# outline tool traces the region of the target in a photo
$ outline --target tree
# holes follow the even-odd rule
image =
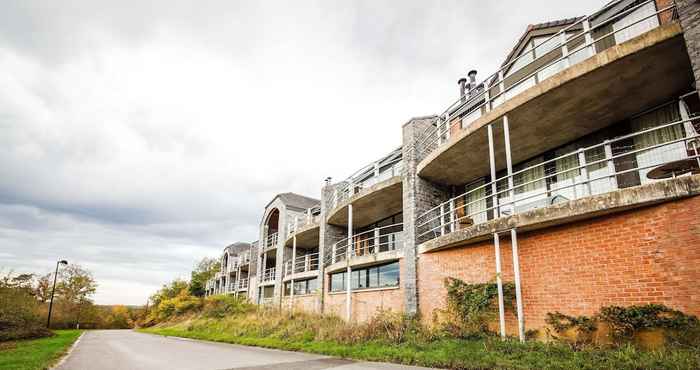
[[[52,282],[51,283],[52,273],[47,273],[49,274],[44,275],[37,279],[36,284],[34,290],[34,294],[40,302],[45,303],[49,301],[51,296]]]
[[[191,279],[189,287],[189,293],[193,296],[201,297],[205,295],[206,282],[220,269],[220,263],[218,259],[206,257],[196,264],[194,269],[191,274]]]
[[[91,273],[87,270],[78,265],[70,265],[61,271],[60,276],[60,281],[57,285],[56,290],[58,295],[64,302],[70,316],[74,317],[76,326],[79,326],[80,317],[81,311],[91,308],[92,302],[90,298],[96,291],[97,285]]]

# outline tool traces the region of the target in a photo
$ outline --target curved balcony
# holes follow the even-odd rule
[[[327,272],[337,271],[347,267],[348,263],[353,267],[371,265],[380,262],[394,260],[398,259],[402,257],[404,241],[403,224],[400,223],[371,230],[354,235],[350,238],[342,239],[332,245],[330,249],[325,253],[324,260],[324,264]]]
[[[288,226],[289,233],[285,242],[285,246],[290,247],[292,246],[294,237],[296,236],[298,246],[319,246],[320,224],[320,215],[315,215],[313,216],[305,217],[304,219],[294,223],[290,223]]]
[[[690,174],[700,174],[700,116],[689,116],[679,120],[611,139],[598,144],[576,150],[524,168],[490,182],[484,182],[418,216],[416,227],[419,253],[431,252],[455,246],[461,246],[491,238],[494,232],[500,232],[515,228],[526,231],[557,225],[694,195],[700,193],[700,176],[686,176]]]
[[[402,177],[396,175],[367,187],[356,188],[356,192],[352,192],[349,196],[340,202],[332,209],[328,212],[327,223],[339,226],[347,225],[348,221],[348,205],[353,204],[353,223],[354,227],[363,227],[376,221],[398,213],[402,211],[402,203],[403,199],[402,186]]]
[[[507,70],[517,59],[483,81],[469,98],[452,104],[442,115],[436,128],[428,132],[418,149],[420,161],[417,171],[421,177],[446,185],[461,185],[467,180],[489,173],[488,161],[483,160],[488,152],[487,126],[508,117],[513,162],[519,162],[615,123],[639,111],[640,107],[652,106],[688,88],[694,80],[679,23],[674,20],[675,8],[671,6],[625,21],[641,9],[655,3],[647,1],[621,12],[602,22],[597,22],[600,12],[578,21],[531,50],[540,55],[525,66],[534,70],[514,83]],[[505,167],[505,147],[496,145],[497,170]],[[495,138],[503,138],[503,132],[495,125]],[[560,122],[577,122],[563,130],[560,126]],[[625,26],[613,27],[621,21]]]
[[[319,266],[319,253],[312,253],[305,255],[296,257],[295,260],[286,261],[284,265],[284,281],[303,278],[314,277],[318,274]]]
[[[263,246],[264,246],[262,251],[261,249],[261,253],[263,253],[269,250],[276,248],[278,243],[279,238],[279,234],[278,232],[274,232],[274,233],[268,235],[265,240]]]

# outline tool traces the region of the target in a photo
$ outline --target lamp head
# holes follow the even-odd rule
[[[61,260],[60,259],[59,264],[64,265],[68,265],[68,262],[65,260]]]

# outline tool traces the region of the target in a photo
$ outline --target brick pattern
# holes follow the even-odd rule
[[[401,312],[405,312],[404,299],[404,285],[403,280],[406,274],[404,259],[401,259],[399,263],[400,267],[400,281],[399,288],[389,289],[358,291],[352,293],[351,302],[351,321],[356,322],[364,322],[371,318],[381,309]],[[336,315],[342,318],[346,318],[346,292],[329,294],[328,289],[328,281],[324,287],[324,313]]]
[[[307,312],[312,313],[318,312],[318,295],[305,295],[301,296],[295,296],[293,300],[294,306],[294,311],[303,311]],[[290,297],[282,297],[282,308],[286,310],[290,308]]]
[[[602,306],[661,303],[690,314],[700,315],[700,293],[696,287],[700,272],[700,196],[531,232],[518,232],[523,299],[526,329],[535,329],[543,326],[546,313],[557,311],[573,315],[592,315]],[[446,277],[456,277],[472,283],[494,281],[495,267],[493,242],[488,242],[421,255],[418,263],[420,311],[424,318],[431,319],[435,311],[444,307],[446,294],[443,282]],[[501,238],[501,255],[504,281],[513,281],[512,254],[509,239],[504,234]],[[515,323],[511,316],[508,322],[509,332],[515,332]]]

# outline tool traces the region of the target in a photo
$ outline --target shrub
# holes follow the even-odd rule
[[[457,337],[471,337],[483,335],[489,332],[488,324],[495,319],[497,312],[497,305],[498,291],[496,283],[469,284],[459,279],[453,278],[446,278],[445,283],[447,291],[447,312],[449,317],[448,321],[443,323],[443,328],[449,335]],[[503,289],[504,303],[507,309],[511,309],[515,298],[515,288],[513,283],[503,283]]]
[[[251,304],[244,298],[240,298],[229,295],[218,295],[214,296],[211,296],[204,299],[202,314],[206,317],[222,318],[228,316],[248,312],[255,309],[255,306]]]
[[[614,339],[619,342],[631,339],[634,334],[645,329],[666,329],[667,338],[671,343],[698,346],[698,339],[700,339],[700,322],[696,316],[688,315],[660,304],[649,304],[645,305],[635,305],[627,307],[609,306],[601,308],[598,319],[609,324]]]
[[[16,284],[9,274],[0,280],[0,341],[43,337],[52,335],[52,333],[44,327],[45,323],[44,318],[39,314],[40,310],[40,304],[33,295],[31,289],[27,286]]]

